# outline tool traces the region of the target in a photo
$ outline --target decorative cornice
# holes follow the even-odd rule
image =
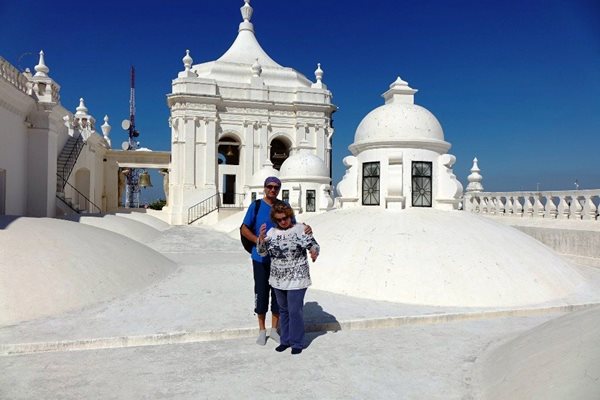
[[[359,153],[370,149],[393,148],[412,148],[422,150],[428,150],[433,151],[439,154],[445,154],[450,149],[451,144],[447,142],[438,140],[430,140],[416,139],[414,140],[409,140],[395,141],[391,140],[383,141],[373,141],[356,143],[352,144],[348,147],[352,154],[356,156]]]

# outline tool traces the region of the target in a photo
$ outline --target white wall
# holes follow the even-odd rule
[[[0,76],[0,169],[6,170],[6,191],[5,214],[10,215],[25,215],[27,205],[27,173],[28,169],[27,160],[28,142],[27,129],[25,125],[25,115],[34,102],[30,97],[4,82]]]

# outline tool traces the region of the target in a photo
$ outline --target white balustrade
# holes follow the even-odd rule
[[[465,194],[466,210],[475,213],[500,216],[508,216],[534,218],[559,219],[582,220],[593,220],[600,221],[599,215],[600,201],[600,189],[593,190],[556,191],[534,192],[473,192]]]
[[[12,85],[19,90],[26,94],[28,89],[27,87],[28,81],[26,77],[16,68],[6,60],[0,56],[0,78],[1,78]]]

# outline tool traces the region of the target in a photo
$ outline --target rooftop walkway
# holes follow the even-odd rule
[[[179,399],[278,398],[378,399],[382,398],[455,399],[478,398],[477,358],[486,348],[573,310],[590,308],[599,302],[600,297],[578,297],[555,303],[520,309],[446,309],[365,300],[309,289],[305,303],[306,327],[309,332],[306,350],[299,356],[275,353],[272,339],[263,347],[255,345],[256,319],[252,311],[253,299],[251,264],[237,240],[204,227],[175,227],[165,231],[148,245],[179,264],[178,270],[167,278],[141,291],[84,309],[2,328],[0,336],[0,399],[60,398],[65,399],[96,398],[108,399],[159,398]],[[600,270],[580,267],[595,287],[600,288]]]

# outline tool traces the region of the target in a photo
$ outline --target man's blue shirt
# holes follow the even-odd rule
[[[253,201],[249,207],[243,221],[243,224],[251,228],[253,227],[252,231],[258,237],[260,230],[260,226],[264,223],[266,223],[267,231],[275,225],[270,218],[271,206],[263,200],[261,198],[261,204],[259,208],[258,212],[256,216],[256,221],[253,221],[256,204],[257,203]],[[258,262],[263,262],[268,261],[268,257],[263,257],[258,255],[255,244],[252,250],[251,258]]]
[[[256,206],[256,202],[254,200],[249,207],[243,220],[243,224],[249,227],[252,227],[254,222],[254,226],[253,233],[257,236],[259,236],[260,230],[260,226],[264,223],[266,223],[266,231],[275,226],[274,222],[270,219],[271,206],[262,199],[255,221],[253,221],[254,217],[254,210]],[[263,257],[258,254],[256,249],[256,245],[254,245],[252,251],[251,259],[261,263],[270,261],[268,257]],[[295,217],[291,220],[295,223]]]

